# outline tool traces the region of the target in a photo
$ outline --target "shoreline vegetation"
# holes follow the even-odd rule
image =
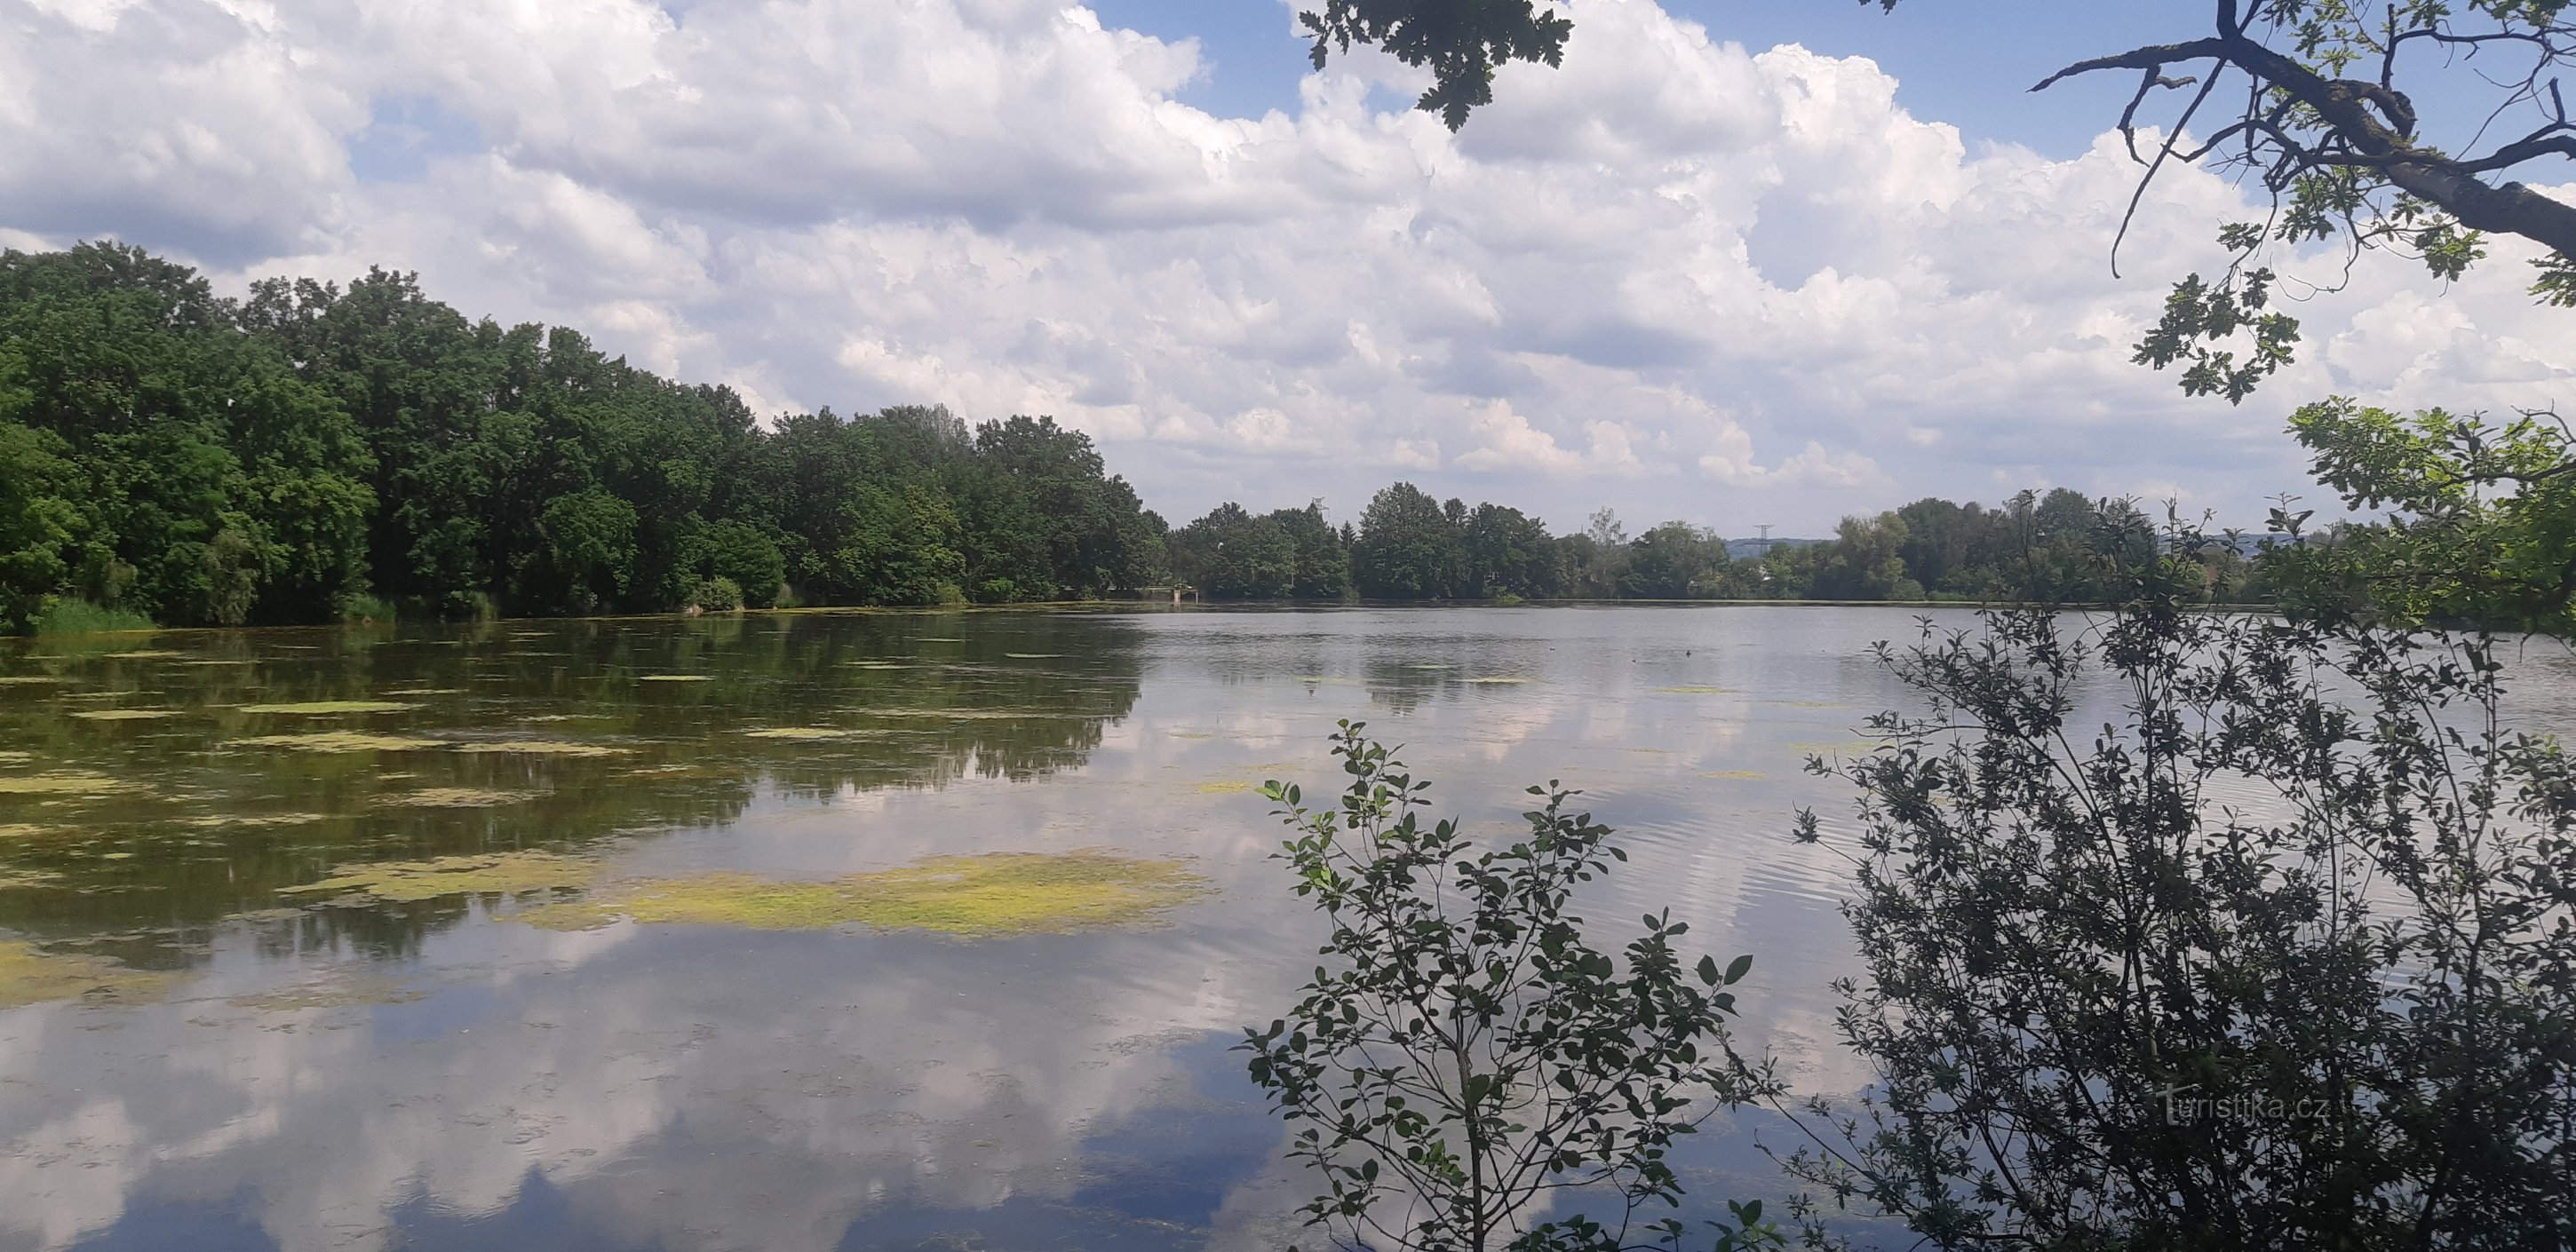
[[[1437,499],[1407,481],[1379,489],[1355,519],[1332,522],[1319,502],[1258,515],[1232,502],[1175,528],[1107,467],[1088,436],[1040,415],[968,423],[937,405],[845,417],[828,408],[761,419],[730,388],[674,382],[605,355],[574,329],[471,319],[422,293],[414,275],[374,270],[347,285],[263,279],[241,300],[219,297],[193,269],[106,242],[52,253],[0,252],[0,634],[68,635],[155,628],[720,612],[749,608],[990,606],[1169,597],[1244,603],[1542,603],[1708,601],[1855,603],[2107,603],[2119,598],[2117,574],[2157,555],[2156,526],[2135,506],[2059,489],[1988,506],[1930,499],[1842,523],[1828,540],[1777,540],[1739,557],[1717,533],[1675,520],[1633,534],[1607,509],[1567,535],[1508,505]],[[2266,546],[2231,539],[2200,550],[2204,603],[2269,603]]]

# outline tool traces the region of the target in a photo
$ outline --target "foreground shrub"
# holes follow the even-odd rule
[[[1861,789],[1851,920],[1867,976],[1844,985],[1843,1039],[1877,1068],[1879,1083],[1850,1112],[1810,1105],[1820,1145],[1785,1158],[1793,1171],[1851,1204],[1898,1215],[1935,1246],[2076,1249],[2536,1249],[2569,1247],[2576,1217],[2576,775],[2555,741],[2516,729],[2503,712],[2496,640],[2187,613],[2152,601],[2082,626],[2047,612],[1995,612],[1979,634],[1935,632],[1879,659],[1927,702],[1921,713],[1873,719],[1887,746],[1854,762],[1810,765]]]
[[[1652,914],[1618,959],[1591,946],[1585,920],[1567,911],[1572,893],[1626,859],[1603,826],[1564,808],[1575,793],[1549,783],[1522,839],[1481,851],[1448,819],[1425,827],[1418,813],[1428,786],[1348,720],[1332,742],[1352,781],[1336,807],[1307,811],[1295,785],[1267,785],[1296,835],[1280,854],[1332,926],[1315,977],[1288,1018],[1245,1032],[1251,1073],[1283,1117],[1301,1125],[1289,1153],[1323,1176],[1329,1189],[1302,1208],[1310,1223],[1357,1245],[1427,1249],[1614,1249],[1683,1238],[1677,1221],[1638,1222],[1640,1208],[1675,1203],[1681,1193],[1666,1150],[1717,1108],[1777,1089],[1767,1073],[1737,1060],[1723,1027],[1749,956],[1721,969],[1706,955],[1687,970],[1674,945],[1687,926]],[[1537,1220],[1558,1191],[1610,1205],[1614,1214]],[[1721,1237],[1750,1246],[1774,1235],[1750,1204]]]

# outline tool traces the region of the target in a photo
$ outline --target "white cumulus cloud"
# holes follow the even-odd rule
[[[2111,276],[2109,248],[2138,173],[2114,139],[2062,162],[2009,146],[1969,152],[1953,127],[1906,112],[1902,86],[1866,60],[1739,47],[1644,0],[1570,0],[1577,27],[1561,70],[1516,65],[1462,134],[1390,106],[1421,78],[1369,53],[1307,78],[1295,113],[1215,117],[1174,98],[1204,67],[1196,47],[1120,30],[1061,0],[705,0],[669,9],[641,0],[265,0],[0,0],[0,240],[21,248],[113,236],[204,265],[226,285],[277,272],[344,278],[374,264],[419,271],[428,290],[471,313],[569,323],[655,370],[735,386],[763,410],[945,402],[973,420],[1046,412],[1083,429],[1176,522],[1229,497],[1260,509],[1318,498],[1347,518],[1386,480],[1531,508],[1568,528],[1600,504],[1742,532],[1757,520],[1818,534],[1843,512],[2050,484],[2114,494],[2185,482],[2198,500],[2245,505],[2304,478],[2281,422],[2291,404],[2340,390],[2382,403],[2497,409],[2550,402],[2576,353],[2576,318],[2530,307],[2513,241],[2466,282],[2443,289],[2395,258],[2367,258],[2336,291],[2293,303],[2309,335],[2304,359],[2242,408],[2189,398],[2127,358],[2172,277],[2219,263],[2212,230],[2248,211],[2240,191],[2195,170],[2167,171],[2143,203]],[[385,143],[416,145],[399,170],[369,156]]]

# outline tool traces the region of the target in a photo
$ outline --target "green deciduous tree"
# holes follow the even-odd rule
[[[1409,482],[1399,482],[1377,492],[1363,513],[1352,553],[1353,580],[1362,595],[1374,598],[1409,600],[1440,599],[1457,595],[1455,585],[1464,563],[1462,526],[1439,503]]]
[[[2315,612],[2355,605],[2400,622],[2482,622],[2576,636],[2576,460],[2565,424],[2549,414],[2526,414],[2502,425],[2428,409],[2408,417],[2338,399],[2302,407],[2292,426],[2317,453],[2318,476],[2356,509],[2394,509],[2386,526],[2344,528],[2328,543],[2297,542],[2270,555],[2290,595]]]

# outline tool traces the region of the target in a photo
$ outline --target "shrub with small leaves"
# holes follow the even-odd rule
[[[1644,916],[1641,931],[1617,957],[1590,946],[1584,919],[1567,911],[1575,893],[1627,858],[1605,842],[1611,829],[1565,807],[1575,794],[1554,783],[1528,790],[1541,799],[1525,836],[1499,847],[1481,848],[1449,820],[1426,824],[1419,814],[1428,786],[1348,720],[1332,740],[1351,782],[1335,807],[1307,810],[1295,785],[1265,786],[1295,834],[1280,855],[1332,926],[1319,965],[1290,1017],[1245,1032],[1251,1075],[1283,1117],[1298,1125],[1290,1155],[1320,1173],[1329,1189],[1302,1208],[1309,1222],[1350,1243],[1438,1252],[1592,1252],[1679,1244],[1687,1230],[1672,1216],[1643,1220],[1639,1210],[1680,1200],[1668,1148],[1717,1109],[1779,1090],[1770,1070],[1737,1057],[1723,1025],[1751,958],[1687,964],[1674,945],[1688,929],[1665,913]],[[1735,1208],[1715,1238],[1722,1249],[1776,1246],[1781,1236],[1754,1204]],[[1578,1214],[1541,1221],[1559,1191],[1616,1208],[1608,1219]]]

